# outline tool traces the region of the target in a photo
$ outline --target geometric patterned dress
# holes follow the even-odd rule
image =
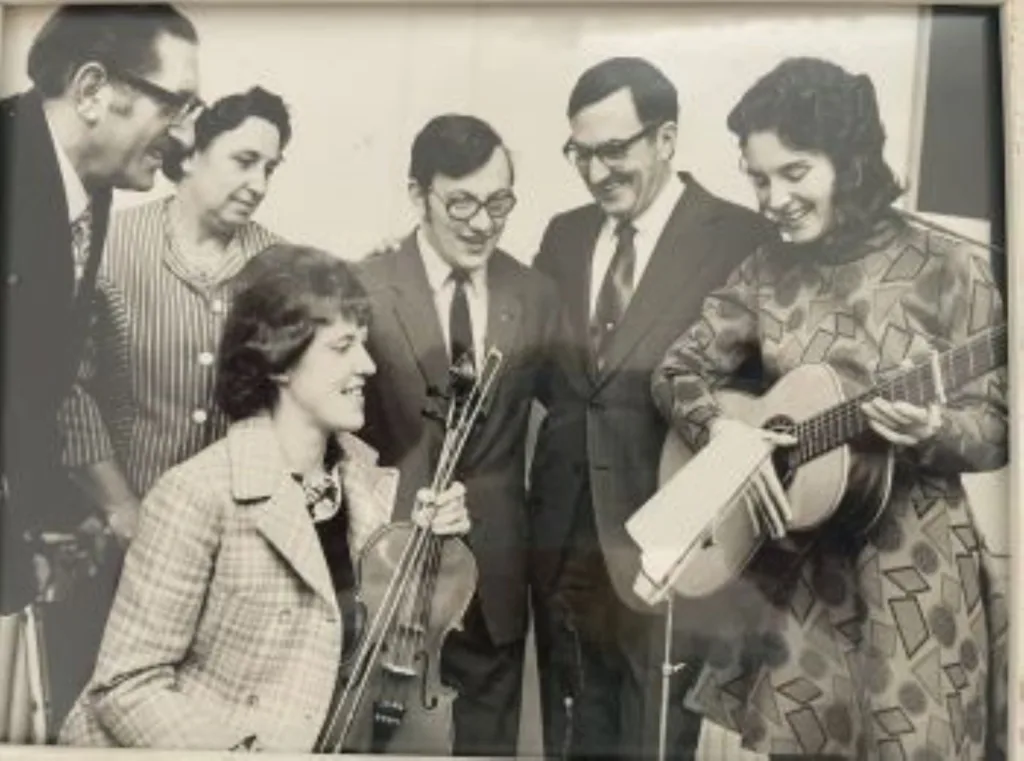
[[[913,449],[898,447],[891,495],[878,522],[855,537],[821,528],[811,532],[810,550],[790,554],[793,567],[785,568],[786,540],[774,547],[775,566],[758,559],[746,575],[763,602],[732,635],[715,637],[686,703],[707,718],[741,734],[745,748],[767,754],[909,761],[981,761],[1005,742],[1007,598],[988,589],[978,538],[959,473],[1000,468],[1007,458],[1007,373],[1002,367],[971,382],[947,400],[937,436]],[[692,448],[706,444],[710,419],[720,412],[712,394],[752,355],[759,355],[765,387],[800,364],[826,362],[838,371],[851,392],[880,382],[905,362],[957,346],[1003,321],[1002,303],[986,254],[947,236],[886,216],[864,238],[840,244],[795,247],[780,244],[751,256],[703,306],[702,319],[672,345],[653,380],[655,402]]]

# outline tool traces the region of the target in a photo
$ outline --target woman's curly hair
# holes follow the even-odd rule
[[[836,174],[834,197],[836,228],[851,231],[869,225],[888,209],[903,191],[883,156],[886,135],[880,117],[874,85],[867,75],[853,75],[837,65],[821,59],[802,57],[787,59],[755,83],[744,95],[730,113],[727,120],[728,129],[737,136],[742,147],[753,132],[774,132],[782,143],[793,150],[824,153],[833,164]]]
[[[173,140],[165,150],[162,169],[166,177],[173,182],[178,183],[184,176],[183,162],[188,157],[205,151],[216,138],[237,128],[249,118],[254,117],[264,119],[278,129],[280,149],[284,150],[290,142],[292,134],[291,118],[286,104],[280,96],[261,87],[255,86],[246,91],[222,97],[205,110],[196,118],[194,144],[187,148]]]
[[[237,420],[272,410],[280,393],[274,377],[288,372],[304,354],[319,327],[329,324],[341,317],[363,326],[369,322],[369,306],[366,293],[348,264],[326,251],[278,242],[246,263],[234,284],[234,300],[226,320],[219,350],[216,391],[217,402],[231,420]]]

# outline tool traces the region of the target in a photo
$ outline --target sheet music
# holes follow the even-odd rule
[[[643,572],[656,587],[666,586],[672,582],[670,577],[688,550],[701,540],[717,514],[741,495],[748,481],[770,456],[771,446],[753,429],[738,428],[725,430],[683,467],[626,522],[626,530],[642,550],[641,564]]]

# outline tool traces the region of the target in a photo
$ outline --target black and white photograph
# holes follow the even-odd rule
[[[118,749],[610,761],[1013,761],[1024,742],[1016,554],[1013,331],[1020,165],[1013,163],[1007,6],[642,4],[48,4],[0,6],[0,423],[0,745],[29,759]]]

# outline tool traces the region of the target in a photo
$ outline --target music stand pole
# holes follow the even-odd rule
[[[667,603],[665,620],[664,649],[662,668],[662,689],[659,728],[659,748],[658,757],[659,761],[665,761],[667,749],[667,729],[669,690],[671,677],[686,667],[686,663],[682,662],[674,664],[671,659],[671,651],[673,624],[674,592],[670,590],[667,596]]]

